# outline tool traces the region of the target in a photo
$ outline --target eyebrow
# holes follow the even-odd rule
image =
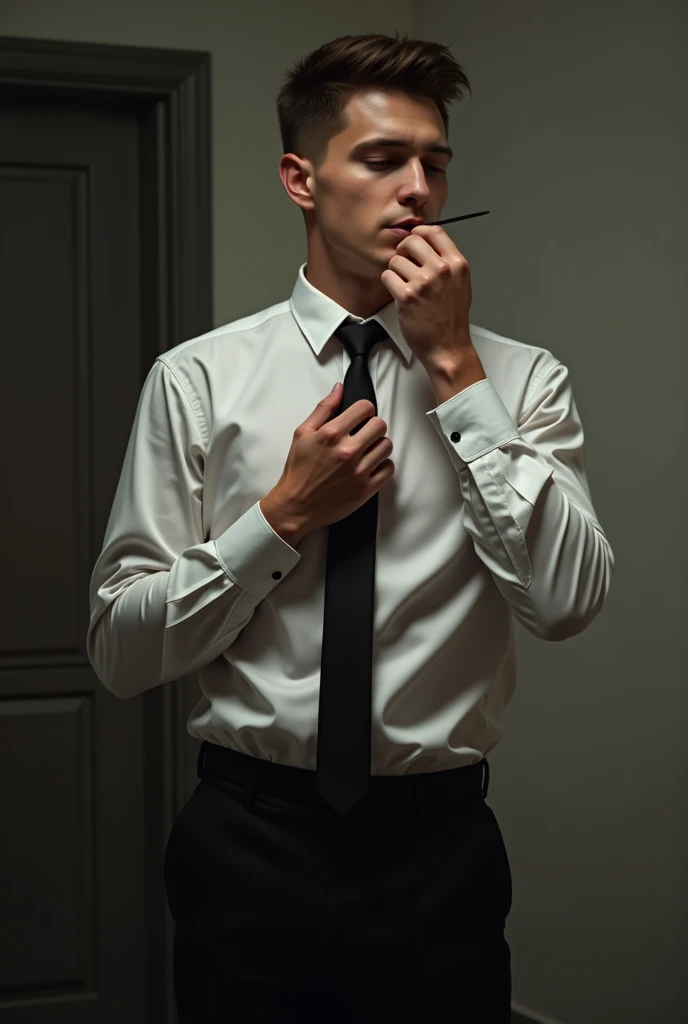
[[[411,144],[409,140],[395,138],[377,137],[362,142],[356,145],[351,151],[350,155],[353,156],[366,149],[386,146],[391,147],[408,148]],[[450,147],[439,143],[425,147],[426,152],[434,152],[446,155],[451,159],[453,156],[453,152]]]

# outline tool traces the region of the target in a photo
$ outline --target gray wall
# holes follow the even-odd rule
[[[90,0],[6,0],[0,7],[0,33],[30,37],[210,50],[213,55],[215,326],[287,298],[306,251],[302,216],[286,197],[277,172],[281,150],[274,103],[284,70],[297,58],[327,40],[344,33],[405,31],[449,45],[471,80],[475,94],[453,107],[450,135],[455,154],[445,215],[490,208],[491,216],[462,224],[451,234],[472,265],[473,323],[552,350],[569,367],[587,438],[586,461],[594,502],[617,559],[608,605],[586,633],[562,644],[545,644],[518,627],[520,682],[506,716],[504,742],[493,752],[490,800],[504,831],[514,876],[514,903],[507,930],[513,954],[514,1005],[537,1021],[564,1024],[673,1024],[688,1015],[685,978],[686,862],[685,794],[686,674],[684,481],[686,339],[678,289],[686,290],[686,144],[688,8],[684,2],[580,0],[575,4],[497,1],[459,4],[436,0],[350,0],[345,5],[293,0],[285,10],[276,3],[239,4],[209,0],[121,0],[117,4]]]

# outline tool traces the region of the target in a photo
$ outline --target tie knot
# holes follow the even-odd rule
[[[364,323],[343,324],[333,333],[342,342],[351,360],[356,356],[363,356],[367,358],[374,345],[388,336],[387,330],[376,320],[369,320]]]

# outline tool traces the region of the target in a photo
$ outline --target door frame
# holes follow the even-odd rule
[[[141,206],[142,342],[140,376],[141,387],[156,356],[180,343],[212,329],[211,122],[210,52],[0,36],[0,97],[14,95],[57,98],[126,99],[136,106],[141,126]],[[185,726],[198,692],[183,678],[148,690],[138,698],[144,701],[146,791],[150,799],[146,848],[146,873],[160,871],[163,852],[174,820],[196,784],[195,750]],[[146,898],[147,955],[146,1020],[172,1022],[176,1020],[172,976],[173,921],[161,896],[162,886],[151,886]],[[88,667],[85,629],[79,651]],[[92,566],[100,549],[90,551]]]

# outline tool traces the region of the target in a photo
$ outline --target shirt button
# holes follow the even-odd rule
[[[280,571],[276,571],[272,573],[272,578],[277,580],[281,578],[282,577],[282,573]]]
[[[450,440],[453,442],[457,442],[461,440],[461,435],[459,432],[455,431],[453,432],[452,432],[450,436]]]

